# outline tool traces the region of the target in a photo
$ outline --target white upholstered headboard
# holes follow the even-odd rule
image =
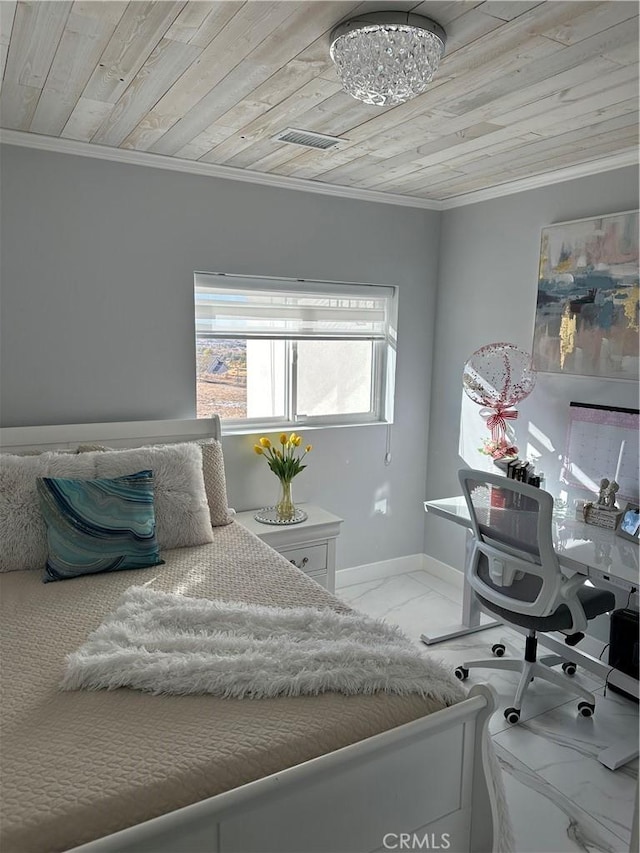
[[[208,438],[221,439],[221,428],[219,416],[215,415],[209,418],[199,419],[120,422],[108,423],[60,425],[0,428],[0,450],[6,452],[16,452],[33,449],[48,450],[72,448],[81,443],[103,444],[113,447],[135,447],[151,444],[170,443]]]

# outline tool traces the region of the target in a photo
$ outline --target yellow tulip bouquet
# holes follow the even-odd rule
[[[279,479],[281,486],[280,498],[275,508],[278,520],[284,523],[295,520],[296,510],[291,495],[291,483],[294,477],[307,467],[303,462],[304,458],[313,449],[311,444],[306,445],[303,451],[298,450],[302,443],[302,437],[293,432],[288,437],[286,433],[281,433],[279,437],[279,443],[281,447],[274,447],[270,439],[265,436],[259,438],[259,443],[253,446],[256,454],[264,456],[270,469]]]

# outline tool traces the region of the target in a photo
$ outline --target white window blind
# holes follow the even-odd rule
[[[387,286],[256,278],[207,273],[195,273],[196,334],[204,336],[224,338],[228,337],[302,339],[306,338],[387,340],[395,338],[394,306],[395,288]]]
[[[391,422],[393,415],[396,340],[397,288],[390,286],[286,279],[199,272],[194,275],[196,351],[196,404],[199,418],[218,411],[225,422],[225,430],[244,429],[248,426],[281,427]]]

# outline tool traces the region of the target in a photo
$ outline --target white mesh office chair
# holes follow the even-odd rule
[[[461,469],[459,477],[472,521],[474,542],[467,568],[467,581],[475,591],[481,607],[507,623],[528,629],[524,658],[504,658],[505,645],[495,644],[491,650],[498,659],[467,661],[455,670],[456,677],[464,681],[470,668],[480,667],[519,671],[521,675],[513,705],[503,713],[510,723],[518,723],[524,691],[535,676],[563,687],[582,698],[577,710],[584,716],[591,716],[595,708],[595,696],[566,677],[575,674],[576,664],[554,654],[537,659],[537,632],[559,631],[567,635],[565,642],[573,646],[582,639],[589,619],[614,609],[615,599],[613,593],[585,586],[586,577],[578,575],[569,578],[562,573],[553,545],[552,534],[553,497],[541,489],[511,480],[503,476],[478,470]],[[561,663],[564,675],[550,668]]]

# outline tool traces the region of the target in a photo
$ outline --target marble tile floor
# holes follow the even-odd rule
[[[527,690],[519,724],[513,727],[504,720],[503,711],[512,703],[518,678],[517,673],[472,669],[467,685],[481,681],[490,683],[499,695],[499,706],[489,726],[503,772],[516,843],[516,853],[628,853],[638,772],[638,759],[612,773],[597,761],[598,752],[619,740],[638,738],[638,705],[605,688],[603,682],[579,669],[574,679],[596,694],[597,706],[593,719],[585,719],[577,715],[577,699],[552,684],[537,680]],[[491,644],[503,641],[509,655],[522,655],[525,639],[504,625],[428,647],[418,641],[424,629],[435,631],[460,620],[461,590],[421,570],[408,573],[338,588],[337,594],[354,608],[397,625],[429,655],[434,655],[453,668],[468,659],[491,657]]]

